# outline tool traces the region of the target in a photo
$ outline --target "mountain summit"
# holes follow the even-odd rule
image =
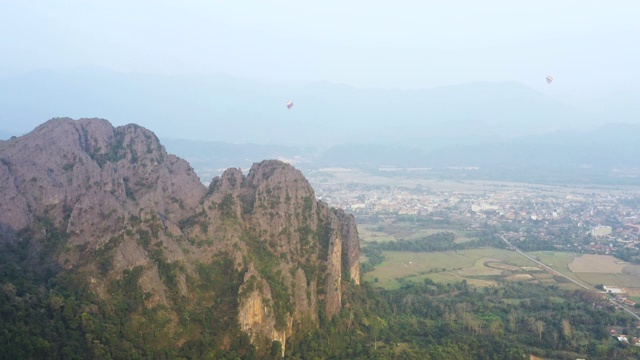
[[[313,190],[300,171],[283,162],[272,160],[255,163],[246,176],[238,169],[228,169],[205,188],[186,161],[167,153],[151,130],[132,124],[115,128],[106,120],[57,118],[44,123],[26,135],[0,142],[0,245],[7,248],[29,244],[29,261],[23,261],[21,266],[32,266],[61,279],[71,276],[86,304],[76,314],[95,326],[80,327],[91,340],[86,351],[95,355],[97,345],[123,349],[130,347],[139,354],[170,353],[186,346],[192,351],[196,343],[212,351],[242,348],[235,340],[245,335],[260,355],[277,349],[283,353],[288,339],[296,333],[312,329],[341,310],[344,285],[359,283],[359,242],[354,218],[317,200]],[[148,342],[147,337],[165,340]]]

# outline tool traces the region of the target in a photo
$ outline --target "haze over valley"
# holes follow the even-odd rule
[[[531,137],[558,132],[580,132],[591,131],[606,124],[637,123],[640,109],[633,95],[604,98],[580,106],[561,101],[547,91],[537,90],[518,82],[476,82],[421,89],[363,88],[328,82],[307,82],[295,84],[249,80],[235,77],[203,74],[169,75],[113,72],[103,69],[88,68],[63,71],[43,70],[0,79],[1,117],[18,121],[3,121],[3,133],[25,134],[47,117],[60,116],[109,118],[117,124],[136,123],[145,126],[153,125],[159,137],[190,140],[279,145],[304,145],[322,147],[347,143],[400,144],[432,149],[450,145],[482,144]],[[284,112],[284,99],[294,99],[294,109]],[[175,127],[178,122],[186,126]]]
[[[610,2],[574,0],[521,3],[506,0],[396,3],[369,1],[308,3],[289,1],[89,2],[78,0],[41,2],[0,1],[0,44],[0,359],[400,359],[411,360],[469,359],[640,359],[640,49],[639,2],[630,0]]]
[[[163,75],[124,73],[95,69],[67,71],[40,71],[0,80],[0,118],[16,120],[3,122],[2,134],[6,138],[24,133],[51,114],[81,117],[90,114],[123,123],[135,123],[155,129],[171,151],[187,159],[198,169],[206,169],[212,176],[233,165],[247,168],[257,159],[278,158],[314,167],[339,166],[375,169],[383,167],[422,167],[435,168],[472,167],[481,169],[465,176],[500,180],[571,181],[604,183],[637,183],[640,153],[635,140],[639,131],[640,109],[635,102],[602,100],[597,111],[564,103],[545,93],[515,82],[478,82],[421,90],[365,89],[325,82],[310,82],[293,85],[243,79],[218,75]],[[287,99],[295,95],[294,109],[286,110],[282,99]]]

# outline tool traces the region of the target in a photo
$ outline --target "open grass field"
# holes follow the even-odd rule
[[[491,286],[503,281],[526,281],[557,285],[562,289],[574,289],[576,285],[558,275],[563,275],[590,287],[601,284],[623,288],[628,296],[640,296],[640,266],[625,263],[611,256],[601,255],[576,254],[571,252],[551,251],[530,252],[527,254],[553,269],[556,273],[543,269],[517,252],[491,248],[485,248],[453,252],[418,253],[408,252],[385,252],[386,260],[377,266],[373,272],[365,274],[364,281],[377,279],[375,285],[390,289],[399,287],[404,281],[421,281],[426,278],[439,282],[458,282],[463,280],[479,286]],[[383,242],[403,240],[414,240],[441,232],[451,232],[455,234],[455,243],[461,243],[475,239],[475,232],[449,228],[445,225],[437,225],[408,221],[395,221],[376,224],[359,224],[358,229],[363,248],[370,242]],[[564,189],[550,187],[543,190],[562,193]],[[523,184],[503,184],[498,185],[517,188]],[[454,189],[459,183],[446,183]],[[478,188],[488,185],[475,182]],[[343,175],[351,172],[346,170]]]
[[[628,289],[633,288],[640,289],[640,279],[636,276],[625,274],[617,273],[613,274],[595,273],[577,273],[576,276],[581,282],[594,286],[598,284],[602,284],[609,286],[624,288]]]
[[[396,241],[398,240],[395,236],[383,231],[378,231],[374,230],[377,226],[367,225],[358,225],[358,233],[361,240],[364,243],[375,241],[380,242]]]
[[[513,275],[507,276],[506,275],[505,280],[512,281],[528,281],[534,279],[534,278],[532,275],[528,274],[517,274]]]
[[[539,258],[541,262],[549,266],[558,272],[588,286],[593,286],[600,284],[624,288],[630,293],[640,295],[640,266],[628,264],[612,256],[605,255],[576,254],[569,252],[562,252],[544,251],[527,253],[531,256]]]
[[[573,261],[569,265],[569,270],[575,273],[605,273],[610,274],[621,273],[627,264],[612,256],[608,255],[599,255],[585,254],[580,256],[576,256]]]
[[[492,277],[500,276],[502,274],[502,270],[490,265],[499,263],[500,259],[484,257],[483,258],[477,259],[472,267],[463,269],[457,270],[457,274],[462,277],[474,278],[482,278],[489,279]]]
[[[491,248],[427,253],[413,252],[385,252],[385,261],[376,267],[373,272],[365,274],[365,281],[379,280],[374,284],[389,289],[398,288],[403,281],[421,281],[425,278],[429,278],[436,282],[453,283],[465,280],[471,284],[479,286],[491,286],[496,285],[497,281],[519,273],[528,274],[522,267],[536,267],[534,263],[513,251]],[[515,281],[522,281],[523,277],[514,277]],[[532,274],[529,280],[536,280]],[[540,273],[537,269],[531,273]]]
[[[445,232],[452,232],[455,236],[454,243],[461,243],[470,241],[476,239],[472,232],[466,231],[456,230],[441,228],[424,228],[426,229],[421,229],[410,235],[403,238],[403,239],[408,240],[414,240],[438,233]]]
[[[552,268],[556,271],[564,275],[577,281],[580,281],[575,275],[569,268],[569,264],[574,261],[574,253],[569,252],[549,251],[539,251],[537,252],[529,252],[528,255],[538,259],[544,264]]]
[[[449,252],[429,253],[407,252],[385,252],[385,261],[376,267],[375,271],[365,274],[365,280],[372,281],[378,279],[377,285],[389,289],[399,288],[402,281],[419,281],[435,272],[439,281],[446,282],[455,282],[463,280],[454,273],[454,269],[461,268],[471,268],[474,264],[476,260],[460,253]]]
[[[428,253],[412,252],[384,252],[386,260],[372,272],[365,274],[365,281],[373,281],[377,278],[376,286],[391,289],[399,288],[404,281],[422,281],[426,278],[442,283],[454,283],[465,280],[470,284],[478,286],[493,286],[503,281],[536,282],[551,285],[557,285],[562,289],[576,289],[576,285],[558,275],[542,269],[528,259],[514,251],[490,248]],[[614,257],[602,255],[583,255],[566,252],[542,251],[528,253],[556,271],[588,286],[601,284],[623,288],[628,296],[640,300],[640,266],[623,263]]]
[[[452,232],[455,236],[454,242],[459,243],[467,242],[476,239],[472,231],[465,231],[452,229],[440,228],[420,227],[427,225],[411,223],[396,222],[392,225],[372,225],[366,224],[358,225],[358,231],[361,241],[365,244],[374,241],[379,242],[384,242],[402,240],[414,240],[438,233],[445,232]]]
[[[627,263],[608,255],[592,255],[587,254],[575,256],[573,261],[568,265],[568,269],[571,271],[573,276],[582,282],[592,286],[599,284],[621,288],[626,291],[628,295],[636,296],[640,296],[640,266]]]

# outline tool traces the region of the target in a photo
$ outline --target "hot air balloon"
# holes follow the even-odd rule
[[[293,102],[290,100],[286,102],[286,106],[288,110],[292,110],[291,109],[293,106]]]
[[[549,76],[546,77],[546,80],[548,84],[551,84],[553,80],[553,77],[549,75]]]

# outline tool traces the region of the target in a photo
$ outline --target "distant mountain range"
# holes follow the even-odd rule
[[[235,164],[248,169],[254,161],[269,158],[276,158],[293,163],[302,169],[316,169],[329,166],[352,167],[373,171],[383,168],[433,168],[421,176],[454,177],[558,183],[575,183],[640,184],[640,149],[636,139],[640,137],[640,124],[606,124],[590,131],[558,131],[547,134],[479,144],[453,145],[431,149],[411,145],[360,143],[350,143],[324,148],[246,144],[242,145],[218,142],[197,142],[186,140],[167,139],[162,141],[169,150],[188,160],[205,182],[222,169]],[[392,173],[403,176],[407,174],[397,171]]]
[[[640,147],[636,145],[640,132],[640,107],[632,93],[623,93],[588,103],[569,105],[518,83],[471,83],[423,90],[365,89],[324,82],[289,84],[276,84],[216,75],[181,75],[125,74],[96,69],[66,71],[40,71],[9,78],[0,78],[0,140],[27,133],[44,120],[58,116],[106,118],[115,125],[133,123],[154,129],[169,150],[188,160],[201,174],[206,171],[205,180],[228,166],[250,167],[257,160],[276,158],[304,167],[333,166],[354,166],[372,169],[380,167],[482,167],[485,177],[526,177],[544,172],[551,177],[569,172],[584,181],[584,171],[606,173],[615,170],[640,167]],[[295,103],[290,111],[285,106],[287,99]]]
[[[46,119],[59,116],[105,118],[117,125],[132,123],[155,129],[159,137],[240,143],[318,146],[324,147],[348,143],[403,144],[430,150],[453,144],[477,144],[547,133],[556,130],[591,127],[611,122],[632,122],[640,119],[640,107],[622,96],[578,106],[565,104],[519,83],[471,83],[423,90],[365,89],[324,82],[289,84],[276,84],[215,75],[177,75],[127,74],[94,69],[66,71],[41,71],[0,79],[0,128],[11,134],[24,134]],[[287,99],[294,102],[293,110],[288,111],[285,106]]]

